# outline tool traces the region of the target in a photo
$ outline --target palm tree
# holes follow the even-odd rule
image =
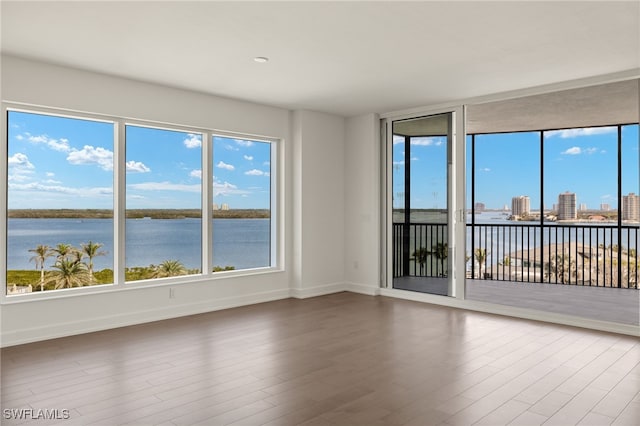
[[[479,278],[483,278],[483,268],[488,255],[486,249],[478,248],[476,249],[475,250],[475,254],[476,260],[479,266]]]
[[[106,255],[106,251],[100,251],[100,248],[104,245],[100,243],[94,243],[90,241],[85,244],[81,244],[82,249],[82,253],[86,255],[88,259],[88,270],[91,280],[94,280],[93,273],[93,258],[97,256],[101,256]]]
[[[181,262],[177,260],[166,260],[156,267],[152,275],[152,278],[160,278],[177,276],[186,274],[187,270]]]
[[[35,249],[31,249],[28,251],[36,254],[30,258],[30,261],[35,261],[36,269],[39,268],[41,273],[40,280],[40,290],[43,291],[44,289],[44,265],[47,258],[53,256],[52,248],[47,245],[38,245]]]
[[[448,243],[437,243],[434,249],[429,252],[430,255],[434,255],[439,262],[441,267],[442,271],[440,275],[443,276],[445,275],[444,261],[448,256]]]
[[[56,247],[52,249],[53,252],[57,254],[57,259],[60,260],[65,259],[74,254],[75,249],[71,245],[63,243],[58,243]]]
[[[423,272],[424,264],[426,263],[427,257],[430,253],[429,252],[425,247],[420,247],[413,252],[412,256],[413,260],[419,263],[421,273]]]
[[[47,280],[47,283],[54,283],[54,289],[80,287],[88,283],[90,278],[86,264],[79,262],[74,259],[60,258],[52,267],[56,270],[51,271]]]

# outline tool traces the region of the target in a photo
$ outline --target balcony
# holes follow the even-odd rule
[[[638,261],[639,227],[630,225],[615,226],[576,224],[499,224],[467,224],[466,299],[637,325],[640,321],[640,294],[637,290],[640,271]],[[446,295],[447,291],[447,239],[447,224],[393,223],[393,266],[394,288]]]

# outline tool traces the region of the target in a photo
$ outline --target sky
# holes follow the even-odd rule
[[[29,208],[90,208],[113,209],[113,171],[114,127],[112,123],[49,116],[45,115],[10,111],[8,122],[8,205],[10,209]],[[198,134],[134,126],[126,126],[126,208],[201,208],[202,156],[202,135]],[[214,204],[228,204],[230,208],[270,208],[270,143],[214,136],[213,181]]]
[[[599,209],[601,204],[606,203],[614,210],[618,204],[617,189],[618,170],[617,161],[617,126],[594,128],[572,129],[544,132],[544,208],[552,208],[557,202],[559,194],[567,191],[575,193],[578,206],[586,204],[587,209]],[[476,188],[475,201],[484,203],[487,208],[502,208],[506,203],[511,209],[511,198],[520,195],[530,196],[532,210],[538,210],[540,205],[540,145],[538,132],[476,135]],[[632,192],[638,194],[640,183],[639,167],[640,163],[638,125],[623,126],[622,143],[622,195]],[[466,171],[470,176],[470,160]],[[470,206],[470,194],[468,190],[467,201]]]
[[[567,191],[575,193],[578,206],[585,204],[588,209],[599,209],[601,204],[606,203],[614,210],[617,206],[617,180],[618,176],[617,155],[617,127],[570,129],[544,132],[544,203],[547,209],[557,203],[558,195]],[[522,195],[530,196],[532,210],[539,210],[541,195],[541,160],[540,139],[538,132],[476,135],[475,201],[483,203],[489,209],[501,209],[506,205],[511,209],[511,198]],[[446,208],[446,138],[411,138],[411,208]],[[622,139],[622,194],[640,193],[640,162],[638,125],[623,126]],[[405,142],[403,137],[393,136],[393,190],[394,208],[402,208],[404,202]],[[466,186],[467,208],[471,207],[471,137],[467,136]]]
[[[113,123],[108,123],[10,111],[8,123],[8,208],[113,208]],[[198,134],[133,126],[126,126],[126,172],[127,208],[201,208],[201,156],[202,136]],[[609,203],[613,209],[617,204],[617,131],[614,127],[545,131],[544,154],[544,205],[551,209],[560,193],[567,191],[576,193],[578,205],[585,204],[590,209],[598,209],[601,203]],[[532,209],[536,210],[540,204],[540,148],[538,132],[476,135],[476,202],[482,202],[489,208],[510,207],[512,197],[526,195],[530,197]],[[215,136],[213,142],[213,188],[215,205],[228,204],[230,208],[270,208],[270,143]],[[412,208],[446,208],[446,137],[422,137],[411,140]],[[640,193],[638,125],[623,127],[623,194]],[[395,137],[393,143],[393,195],[395,209],[404,205],[405,138]],[[467,160],[467,184],[469,188],[471,167]],[[467,207],[471,205],[470,192],[467,188]],[[466,143],[469,156],[471,143]]]

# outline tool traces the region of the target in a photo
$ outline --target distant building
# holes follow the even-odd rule
[[[557,220],[572,220],[577,218],[576,201],[576,193],[566,192],[558,195],[558,211]]]
[[[587,209],[587,204],[583,203],[581,205],[580,203],[580,207],[579,210],[582,211],[586,211]]]
[[[522,195],[524,196],[512,197],[512,215],[521,217],[524,216],[528,216],[530,213],[530,197]]]
[[[627,196],[622,196],[622,220],[640,221],[640,196],[630,192]]]
[[[220,209],[218,204],[216,203],[214,203],[213,206],[213,210],[215,211]]]
[[[610,205],[607,203],[601,203],[600,206],[600,210],[605,211],[609,211],[610,209]]]
[[[482,213],[486,208],[485,204],[479,202],[475,204],[475,212],[480,213]]]
[[[227,203],[223,203],[221,207],[221,210],[229,210],[230,208],[228,204]]]
[[[506,203],[503,207],[504,212],[505,211],[508,211],[509,209],[507,204]]]

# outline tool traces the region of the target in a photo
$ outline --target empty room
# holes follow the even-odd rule
[[[640,416],[640,1],[0,1],[0,155],[0,277],[0,423],[4,425],[562,425],[638,425]]]

